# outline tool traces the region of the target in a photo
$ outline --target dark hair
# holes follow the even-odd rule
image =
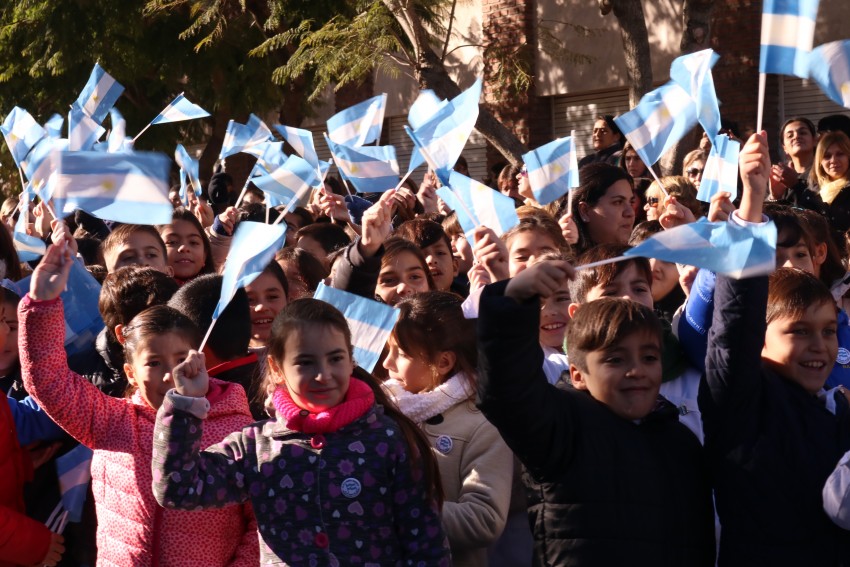
[[[300,229],[315,222],[313,215],[309,211],[303,207],[297,206],[291,210],[286,214],[291,214],[296,216],[301,219],[302,223]]]
[[[297,238],[308,237],[316,241],[327,254],[346,246],[352,241],[343,228],[333,223],[314,223],[298,229]]]
[[[245,289],[240,287],[220,315],[206,344],[216,357],[224,361],[234,360],[247,354],[251,335],[251,325],[249,301]],[[185,284],[173,295],[167,304],[191,319],[199,329],[207,330],[212,322],[212,316],[218,303],[221,293],[223,276],[215,274],[207,274],[198,277]]]
[[[656,234],[663,232],[663,228],[659,220],[652,220],[650,221],[644,221],[635,226],[630,237],[628,245],[632,246],[636,246]]]
[[[84,237],[76,237],[75,240],[77,244],[79,252],[83,259],[86,266],[93,265],[101,265],[104,263],[102,254],[101,253],[101,240],[92,236],[88,236]]]
[[[6,273],[5,277],[14,281],[20,280],[23,276],[21,270],[20,260],[17,253],[11,233],[7,227],[3,224],[3,228],[0,232],[0,259],[6,263]]]
[[[639,272],[646,277],[648,284],[652,283],[652,273],[649,260],[641,257],[635,257],[626,260],[605,264],[589,269],[577,270],[575,278],[569,281],[570,299],[575,303],[583,304],[587,302],[587,294],[594,287],[608,285],[632,264]],[[616,244],[602,244],[593,247],[582,254],[576,259],[576,265],[578,266],[622,256],[632,246]]]
[[[123,267],[107,275],[104,279],[98,301],[98,309],[105,325],[107,340],[118,344],[114,331],[117,325],[126,325],[138,314],[146,309],[156,305],[166,304],[179,287],[176,281],[167,275],[151,267],[134,265]]]
[[[265,223],[266,213],[266,204],[255,202],[250,203],[242,201],[237,209],[239,222],[247,221],[259,223]],[[276,210],[274,219],[280,214]],[[270,221],[272,220],[270,212]]]
[[[833,114],[822,118],[818,121],[817,128],[818,133],[837,131],[842,131],[850,138],[850,117],[844,114]]]
[[[456,211],[453,211],[444,218],[441,224],[444,231],[450,238],[454,236],[464,236],[464,231],[459,222]]]
[[[561,249],[566,247],[567,245],[556,219],[551,215],[545,211],[536,207],[528,206],[522,206],[517,209],[517,214],[519,219],[519,223],[504,233],[501,237],[507,247],[510,247],[510,241],[517,235],[524,232],[536,232],[540,234],[544,234],[551,238],[557,248]]]
[[[609,114],[603,115],[596,115],[594,121],[601,120],[605,121],[607,126],[613,133],[617,135],[621,142],[624,138],[622,132],[614,120],[614,116]]]
[[[814,275],[800,269],[781,267],[770,275],[767,305],[766,320],[768,324],[780,318],[800,319],[810,307],[825,304],[830,304],[834,306],[835,302],[829,289],[819,280]]]
[[[176,333],[187,341],[192,348],[197,348],[201,340],[201,335],[197,326],[187,317],[178,311],[166,305],[157,305],[144,310],[138,314],[123,328],[122,333],[124,339],[123,352],[126,363],[132,364],[134,354],[149,337],[159,336],[169,333]],[[124,395],[128,397],[137,389],[131,383]]]
[[[289,295],[289,283],[283,270],[283,268],[275,261],[271,261],[266,267],[261,274],[272,275],[280,284],[288,301]]]
[[[575,246],[578,251],[585,251],[594,244],[590,237],[587,224],[582,218],[581,214],[577,214],[580,203],[585,203],[591,207],[595,206],[613,184],[621,180],[626,180],[634,192],[634,187],[632,178],[626,171],[618,167],[605,163],[592,163],[581,168],[579,173],[580,181],[580,187],[570,192],[574,210],[573,218],[579,234],[579,239]]]
[[[660,348],[662,341],[662,327],[660,321],[650,308],[630,300],[619,298],[604,298],[581,305],[576,311],[568,326],[566,340],[568,357],[571,364],[584,371],[588,370],[586,357],[588,353],[611,348],[627,337],[636,333],[647,333],[657,338]]]
[[[177,220],[188,222],[195,228],[202,240],[205,256],[205,260],[203,266],[197,275],[207,274],[211,274],[216,272],[212,254],[210,241],[203,227],[197,217],[188,209],[184,207],[176,207],[172,214],[172,223]],[[160,235],[171,225],[164,225],[159,227]],[[167,252],[166,254],[166,262],[167,260]]]
[[[827,247],[825,260],[820,269],[820,279],[828,286],[844,276],[845,272],[842,259],[846,252],[839,249],[838,245],[832,235],[829,223],[825,216],[818,212],[809,209],[805,209],[798,212],[806,223],[816,246],[823,244]]]
[[[800,122],[804,124],[811,133],[813,137],[817,135],[815,124],[809,119],[805,117],[798,116],[787,119],[783,124],[780,130],[780,137],[784,142],[784,132],[787,126],[794,122]]]
[[[436,290],[436,286],[429,270],[426,259],[421,249],[415,244],[406,239],[394,236],[386,240],[384,244],[384,253],[381,259],[381,269],[395,261],[395,259],[405,252],[409,252],[415,256],[422,266],[429,290]]]
[[[318,286],[328,275],[328,271],[324,266],[319,259],[307,251],[303,249],[295,247],[289,247],[282,249],[276,253],[275,259],[279,264],[294,265],[298,272],[302,284],[313,293]],[[286,272],[285,268],[281,266],[284,270]]]
[[[778,236],[781,232],[785,232],[785,238],[781,241],[777,241],[776,246],[786,248],[795,246],[802,240],[813,256],[815,243],[812,235],[808,229],[808,224],[805,219],[789,206],[780,204],[769,204],[765,206],[765,213],[775,224]]]
[[[450,251],[451,249],[451,241],[440,224],[429,220],[421,219],[413,219],[404,222],[397,228],[393,235],[407,239],[423,249],[433,245],[440,241],[444,242]]]
[[[411,295],[395,305],[400,311],[399,318],[391,335],[404,352],[420,358],[429,366],[434,365],[441,352],[450,351],[456,355],[456,361],[448,377],[462,371],[469,380],[472,387],[468,393],[470,400],[475,393],[475,380],[478,356],[477,348],[475,320],[465,318],[462,307],[463,299],[451,292],[432,291]],[[440,384],[434,383],[430,388],[436,388]]]
[[[122,224],[115,228],[101,244],[101,254],[105,262],[106,256],[119,246],[125,244],[135,233],[144,233],[149,235],[156,240],[161,249],[163,257],[163,262],[167,264],[167,252],[166,247],[159,230],[150,225]]]
[[[624,170],[626,170],[626,156],[627,152],[631,151],[637,155],[644,167],[645,171],[645,175],[648,177],[652,175],[649,170],[650,169],[643,160],[637,153],[630,141],[626,141],[623,146],[622,152],[618,161],[618,166]]]
[[[353,349],[349,325],[341,312],[326,302],[309,298],[302,298],[289,303],[278,315],[273,322],[268,345],[267,356],[274,360],[280,369],[284,366],[286,340],[292,332],[299,332],[308,325],[317,325],[340,332],[343,336],[350,355],[353,359]],[[376,403],[383,407],[384,413],[398,424],[410,449],[411,467],[421,463],[429,496],[441,504],[443,497],[438,466],[430,448],[430,444],[422,431],[410,419],[403,415],[374,377],[363,369],[356,368],[353,376],[367,383],[374,393]],[[272,411],[271,400],[277,381],[271,372],[270,365],[266,365],[265,390],[267,396],[266,407]]]

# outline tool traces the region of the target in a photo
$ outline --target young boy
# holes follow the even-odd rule
[[[710,485],[699,441],[678,420],[677,408],[657,399],[661,378],[661,325],[650,309],[632,301],[605,298],[579,307],[570,323],[567,340],[573,388],[558,389],[545,382],[539,338],[540,298],[552,295],[574,273],[567,262],[547,261],[533,266],[510,280],[486,286],[481,296],[478,324],[480,368],[478,405],[526,468],[529,509],[538,565],[637,565],[668,566],[714,565],[715,543]]]
[[[714,315],[708,341],[705,377],[698,396],[705,429],[705,448],[712,465],[717,509],[723,529],[720,544],[719,565],[840,565],[850,559],[850,535],[831,522],[823,510],[822,489],[841,456],[850,448],[850,412],[843,396],[825,396],[821,390],[832,368],[837,350],[835,304],[828,289],[812,275],[785,267],[773,275],[769,286],[766,276],[737,280],[717,276]],[[742,149],[739,161],[744,187],[740,209],[732,216],[732,223],[763,223],[762,207],[771,172],[765,132],[751,137]]]
[[[101,249],[107,271],[111,273],[124,266],[134,265],[149,266],[168,275],[173,275],[172,269],[167,263],[167,254],[165,245],[158,231],[154,226],[125,224],[118,227],[102,242]]]

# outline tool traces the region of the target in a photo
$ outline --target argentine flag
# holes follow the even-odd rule
[[[106,131],[100,124],[88,115],[75,103],[69,112],[69,151],[87,151],[91,150],[97,141]]]
[[[445,99],[441,99],[435,94],[433,90],[426,89],[421,91],[417,98],[411,106],[408,113],[408,124],[415,130],[426,123],[443,107],[449,102]]]
[[[274,196],[279,203],[286,204],[295,199],[302,205],[308,199],[312,188],[319,185],[320,181],[317,176],[316,170],[304,159],[295,155],[288,157],[284,163],[269,174],[251,179],[252,183],[258,188],[266,193]]]
[[[84,112],[100,125],[109,111],[124,91],[124,87],[105,71],[100,65],[96,63],[88,80],[75,104]]]
[[[850,109],[850,40],[843,40],[820,45],[812,51],[809,60],[809,72],[811,77],[828,97],[838,104]]]
[[[63,509],[67,510],[69,522],[80,522],[91,476],[91,466],[93,450],[81,444],[75,448],[56,459],[55,463],[59,482]]]
[[[64,125],[64,117],[57,113],[54,113],[44,125],[48,137],[56,139],[60,138],[62,129]]]
[[[808,56],[812,50],[819,0],[764,0],[763,7],[760,48],[759,72],[798,76],[802,78],[808,78]]]
[[[637,106],[630,111],[615,118],[615,122],[637,153],[648,167],[653,165],[691,129],[697,124],[697,107],[690,95],[675,82],[669,82],[661,87],[644,95]]]
[[[312,132],[308,130],[291,127],[283,125],[275,125],[274,127],[284,139],[295,151],[299,155],[314,167],[318,168],[319,160],[315,147]]]
[[[381,94],[353,106],[334,115],[327,121],[328,137],[336,143],[357,147],[376,141],[380,138],[386,105],[387,95]]]
[[[275,142],[269,141],[254,147],[258,149],[257,161],[252,171],[252,176],[265,174],[273,171],[285,163],[288,157],[283,150],[283,146],[284,142]]]
[[[699,267],[737,279],[769,274],[775,270],[777,230],[773,222],[748,226],[740,226],[732,222],[711,223],[703,219],[658,233],[624,253],[624,257],[641,257],[652,258]]]
[[[271,132],[262,120],[251,114],[247,123],[243,124],[230,120],[226,130],[221,151],[219,157],[221,159],[239,153],[270,140],[273,137]]]
[[[671,80],[688,92],[696,104],[699,122],[711,140],[718,134],[721,127],[721,118],[711,70],[720,57],[711,48],[676,58],[671,65]]]
[[[738,157],[740,150],[740,142],[730,139],[726,134],[716,135],[713,141],[711,150],[706,163],[697,196],[698,200],[709,203],[713,195],[723,191],[730,193],[730,201],[734,201],[737,196],[738,164]]]
[[[17,166],[21,168],[21,163],[26,157],[30,150],[45,136],[46,132],[26,110],[16,106],[6,117],[0,128],[4,136],[7,145]]]
[[[212,317],[213,321],[217,320],[232,299],[238,289],[251,283],[258,277],[274,258],[276,252],[283,247],[286,225],[282,223],[276,225],[247,221],[242,221],[237,226],[224,267],[221,295]]]
[[[171,223],[173,207],[168,198],[170,160],[162,154],[146,152],[120,153],[82,152],[62,152],[57,154],[57,167],[53,198],[57,213],[66,215],[79,208],[99,218],[125,223],[158,225]]]
[[[579,185],[579,174],[576,153],[573,136],[558,139],[521,156],[526,166],[529,182],[536,201],[542,205],[550,203],[569,192],[569,189]]]
[[[210,114],[202,108],[186,99],[182,92],[170,103],[151,121],[151,125],[181,121],[191,120],[210,116]]]
[[[356,148],[342,144],[336,143],[326,137],[327,143],[331,149],[336,165],[344,175],[355,187],[358,192],[363,193],[383,192],[395,188],[399,181],[399,169],[394,146],[364,146]]]
[[[68,151],[69,143],[67,139],[59,139],[45,138],[36,145],[22,164],[23,170],[32,188],[42,200],[49,201],[52,197],[52,191],[55,180],[54,173],[59,153]]]
[[[46,250],[46,245],[41,239],[31,235],[28,235],[26,231],[28,218],[29,205],[34,196],[29,183],[23,190],[20,196],[20,206],[21,212],[14,228],[13,237],[14,246],[17,251],[20,261],[25,262],[36,260],[45,254]]]
[[[179,168],[186,174],[188,181],[191,185],[196,196],[201,196],[202,189],[199,177],[199,162],[190,156],[182,144],[177,144],[175,151],[175,160]]]
[[[491,228],[498,237],[519,223],[514,200],[474,180],[455,171],[450,171],[448,186],[438,188],[437,193],[457,215],[459,222],[468,238],[477,226],[485,226]]]
[[[351,331],[351,337],[354,349],[354,358],[357,365],[371,373],[380,358],[383,349],[398,319],[400,313],[398,309],[348,292],[330,287],[320,283],[314,294],[313,298],[330,304],[343,313]]]

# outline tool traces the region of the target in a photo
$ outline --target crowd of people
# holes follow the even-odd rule
[[[741,143],[739,198],[721,192],[704,204],[696,196],[710,149],[707,138],[684,158],[679,175],[659,177],[625,141],[611,116],[598,116],[593,125],[593,153],[581,159],[580,186],[549,205],[536,203],[525,168],[508,165],[495,177],[496,188],[516,201],[519,223],[502,235],[483,225],[468,234],[438,195],[436,174],[378,195],[353,196],[333,177],[302,208],[266,208],[263,193],[250,185],[241,201],[228,173],[215,173],[201,196],[184,205],[175,187],[173,220],[166,226],[115,224],[81,212],[53,221],[44,203],[29,207],[12,198],[0,210],[0,377],[0,565],[232,566],[267,565],[577,566],[850,565],[850,148],[850,118],[837,115],[816,125],[804,117],[787,121],[780,132],[787,163],[771,163],[766,132],[753,134]],[[702,219],[747,227],[772,221],[778,230],[774,274],[737,280],[707,270],[641,257],[581,267],[617,257],[656,233]],[[286,244],[258,277],[236,293],[201,346],[221,295],[223,269],[236,226],[242,221],[273,222],[284,214]],[[399,316],[377,366],[370,373],[357,365],[349,323],[336,308],[311,296],[321,283],[398,308]],[[102,284],[97,308],[105,326],[88,347],[66,353],[62,294],[74,265],[82,265]],[[60,496],[54,461],[79,443],[93,450],[89,496],[80,521],[55,534],[45,525]],[[20,217],[50,246],[39,261],[20,263],[10,234]]]

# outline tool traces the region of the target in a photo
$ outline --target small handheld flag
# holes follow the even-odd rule
[[[802,78],[808,78],[808,57],[813,45],[819,0],[764,0],[761,27],[759,72],[798,76]]]
[[[210,116],[210,114],[202,108],[186,99],[182,92],[158,114],[151,122],[151,124],[160,124],[181,121],[192,120]]]
[[[711,69],[720,58],[711,48],[676,58],[671,65],[671,80],[688,92],[696,104],[698,120],[711,140],[718,134],[721,127],[721,121],[718,101],[715,90]]]
[[[69,113],[69,151],[73,152],[82,151],[88,151],[92,149],[95,143],[107,131],[99,123],[89,116],[75,104],[73,104]]]
[[[202,189],[199,177],[199,162],[190,156],[182,144],[177,144],[175,151],[175,161],[180,169],[185,172],[196,196],[201,196]]]
[[[326,138],[338,168],[360,193],[383,192],[395,188],[399,181],[399,169],[394,146],[364,146],[355,148],[344,144],[335,143],[331,139]]]
[[[350,328],[356,364],[371,373],[380,358],[383,349],[399,316],[399,310],[384,304],[340,290],[325,285],[320,283],[313,297],[332,305],[342,312],[346,319]]]
[[[88,80],[75,104],[86,114],[99,124],[103,121],[109,111],[124,91],[124,87],[105,71],[100,65],[96,63]]]
[[[519,223],[513,199],[502,194],[474,180],[455,171],[451,171],[448,186],[444,186],[438,189],[437,193],[457,214],[459,223],[467,236],[471,234],[477,226],[485,226],[491,228],[499,236]]]
[[[433,90],[426,89],[421,91],[419,95],[410,108],[408,112],[408,124],[415,130],[427,123],[441,108],[448,104],[447,100],[441,99],[435,94]]]
[[[809,72],[812,79],[819,85],[821,89],[830,99],[846,108],[850,108],[850,40],[846,40],[828,43],[818,46],[812,52],[809,59]]]
[[[46,132],[26,110],[15,106],[6,117],[0,128],[4,136],[7,145],[17,166],[21,168],[21,163],[32,148],[45,136]]]
[[[275,196],[281,203],[288,203],[294,199],[300,201],[309,196],[310,189],[320,183],[316,170],[305,160],[298,156],[293,155],[288,157],[284,163],[269,174],[251,179],[252,183],[261,190]]]
[[[17,251],[20,261],[25,262],[36,260],[45,254],[46,250],[46,245],[42,240],[26,233],[27,226],[29,205],[33,199],[33,195],[30,189],[30,185],[27,185],[22,192],[19,199],[21,212],[14,228],[13,237],[14,245]]]
[[[219,158],[220,159],[230,156],[263,143],[267,141],[273,137],[271,132],[265,124],[257,117],[253,114],[251,114],[247,123],[243,124],[231,120],[228,124]]]
[[[295,151],[299,155],[314,167],[318,167],[319,159],[315,147],[312,132],[308,130],[291,127],[283,125],[275,125],[274,127],[284,139]]]
[[[579,175],[574,140],[572,136],[558,139],[525,154],[522,157],[527,169],[528,179],[536,201],[542,205],[550,203],[569,192],[569,188],[579,186]]]
[[[711,151],[706,163],[697,196],[698,201],[709,202],[714,195],[721,191],[730,193],[730,201],[734,201],[737,196],[738,166],[738,157],[740,150],[740,142],[731,139],[722,133],[714,138]]]
[[[64,122],[64,118],[59,114],[53,114],[44,125],[48,137],[55,139],[61,138],[61,133]]]
[[[376,141],[380,138],[387,98],[387,94],[381,94],[346,109],[334,115],[327,121],[328,133],[329,138],[337,143],[357,147]]]
[[[74,522],[80,522],[91,476],[91,463],[94,451],[83,445],[80,445],[55,460],[61,495],[61,505],[64,510],[68,520]],[[58,534],[63,530],[55,530]]]

